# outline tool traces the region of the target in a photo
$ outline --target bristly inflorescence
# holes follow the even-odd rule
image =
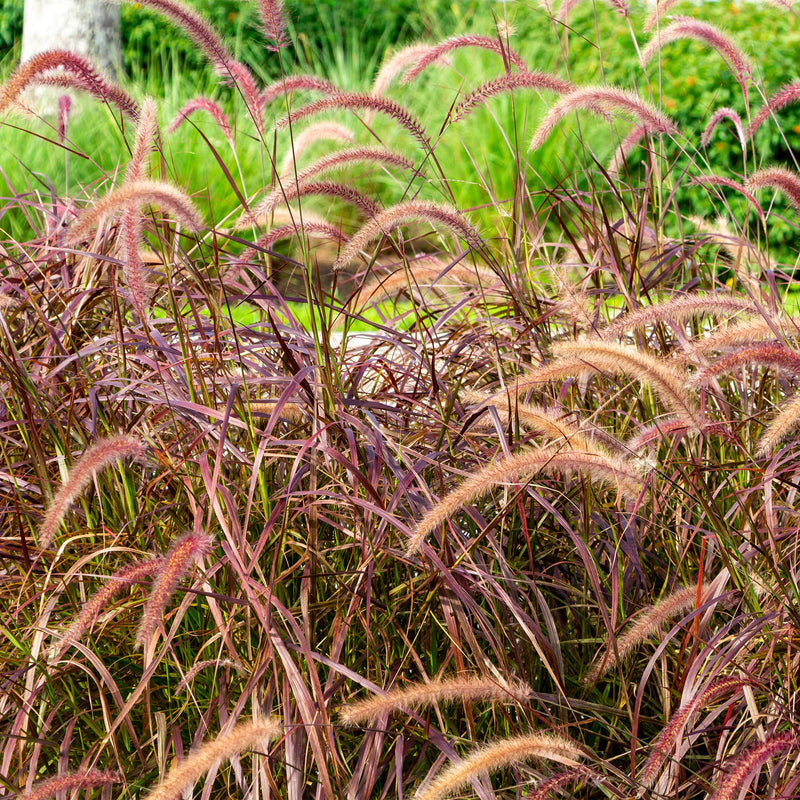
[[[71,469],[49,507],[39,532],[39,547],[46,550],[52,543],[59,525],[75,500],[88,485],[99,471],[126,458],[142,458],[146,451],[144,443],[136,436],[128,434],[121,434],[99,440],[89,447]]]
[[[115,106],[124,114],[134,119],[138,118],[139,108],[135,100],[117,85],[102,75],[88,58],[71,52],[60,50],[51,50],[35,55],[15,70],[0,91],[0,114],[6,111],[14,102],[18,101],[23,92],[30,87],[37,85],[49,85],[83,90],[102,102]]]
[[[475,47],[497,53],[502,57],[509,72],[512,65],[519,70],[527,72],[527,66],[522,58],[500,37],[494,37],[464,34],[453,37],[430,47],[426,52],[422,53],[413,66],[405,72],[401,80],[404,84],[409,83],[419,76],[428,66],[439,61],[444,56],[456,50],[468,47]]]

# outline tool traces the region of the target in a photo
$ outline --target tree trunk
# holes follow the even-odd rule
[[[114,78],[121,59],[120,26],[119,6],[105,0],[25,0],[24,7],[22,49],[22,62],[41,52],[52,49],[65,49],[87,56],[109,77]]]

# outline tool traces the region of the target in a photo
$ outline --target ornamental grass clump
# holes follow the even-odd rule
[[[126,25],[167,27],[157,52],[113,83],[85,57],[54,50],[8,72],[0,90],[3,143],[0,174],[0,594],[5,602],[0,651],[0,772],[5,789],[26,796],[345,798],[640,797],[691,800],[797,796],[798,455],[800,319],[796,315],[800,178],[791,158],[800,94],[782,64],[791,63],[800,24],[791,9],[703,3],[691,13],[664,0],[651,10],[626,0],[594,4],[565,0],[551,10],[529,3],[414,8],[378,42],[370,34],[397,4],[374,4],[358,19],[337,3],[335,19],[309,26],[313,4],[262,1],[201,10],[177,0],[146,0],[126,8]],[[40,85],[60,95],[57,117],[36,113]],[[174,80],[163,86],[158,64],[173,64]],[[195,73],[186,46],[207,62]]]

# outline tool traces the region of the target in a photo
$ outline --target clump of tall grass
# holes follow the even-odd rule
[[[105,79],[85,57],[53,51],[15,70],[0,91],[0,112],[15,115],[28,87],[41,84],[79,90],[103,106],[116,145],[81,142],[81,109],[62,102],[58,121],[8,116],[9,130],[25,125],[64,162],[63,172],[6,178],[0,272],[0,514],[0,589],[9,609],[0,640],[0,758],[4,782],[33,798],[121,783],[120,795],[162,800],[193,792],[213,796],[438,798],[470,793],[485,798],[516,782],[532,799],[572,788],[583,796],[687,798],[796,795],[797,451],[800,358],[793,295],[800,180],[793,166],[763,157],[764,125],[781,135],[799,94],[795,83],[765,86],[746,42],[703,16],[667,18],[673,0],[662,0],[643,25],[643,9],[622,1],[594,8],[568,0],[555,12],[520,7],[517,19],[553,32],[553,59],[546,59],[504,19],[399,49],[346,88],[299,56],[304,40],[281,2],[258,2],[265,64],[245,65],[202,14],[176,0],[144,0],[189,35],[220,81],[165,105]],[[690,124],[667,74],[682,41],[726,63],[734,90]],[[594,37],[604,66],[622,49],[636,72],[617,85],[574,57]],[[715,147],[733,140],[737,166],[720,170]],[[72,534],[61,546],[58,530],[77,503]],[[58,559],[40,557],[58,540]]]

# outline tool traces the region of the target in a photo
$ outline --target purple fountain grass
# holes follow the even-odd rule
[[[537,365],[528,370],[522,375],[516,378],[513,386],[499,391],[488,397],[492,400],[503,397],[508,394],[513,398],[519,398],[521,394],[531,389],[537,389],[550,382],[574,376],[581,377],[594,371],[580,358],[561,358],[554,361]]]
[[[318,92],[329,96],[341,93],[340,89],[328,80],[311,75],[296,74],[284,76],[261,90],[260,95],[261,102],[265,106],[271,103],[279,97],[286,97],[296,91],[311,91]]]
[[[448,797],[469,784],[471,780],[486,773],[533,759],[552,761],[572,767],[578,766],[578,760],[586,756],[583,750],[573,741],[565,737],[549,733],[532,733],[506,739],[497,739],[485,746],[475,750],[459,763],[453,764],[441,771],[427,787],[417,791],[413,800],[437,800]]]
[[[748,299],[717,293],[712,295],[692,294],[679,294],[659,303],[644,306],[619,316],[612,322],[598,330],[598,335],[605,339],[615,339],[646,325],[654,325],[669,321],[680,324],[701,315],[710,314],[717,316],[736,314],[744,312],[754,313],[755,309],[752,302]]]
[[[723,374],[743,365],[758,365],[770,368],[780,369],[793,377],[800,377],[800,353],[781,343],[773,342],[762,342],[747,346],[716,361],[712,364],[697,372],[690,380],[690,384],[696,386],[705,386],[714,379]]]
[[[382,714],[394,711],[416,711],[423,707],[442,702],[454,702],[492,701],[521,703],[532,697],[533,691],[528,685],[520,681],[501,682],[496,679],[474,675],[434,680],[424,683],[418,683],[392,690],[383,695],[371,697],[365,700],[350,702],[343,705],[339,713],[340,721],[347,726],[362,726],[374,724]]]
[[[690,183],[703,186],[725,186],[738,192],[751,203],[759,217],[763,220],[765,219],[765,214],[763,209],[753,194],[748,191],[744,186],[729,178],[723,176],[707,175],[691,176]]]
[[[525,800],[546,800],[552,793],[568,784],[587,779],[592,781],[596,784],[603,780],[602,774],[593,769],[583,765],[578,765],[556,773],[539,781],[533,791],[525,796]]]
[[[746,345],[757,340],[765,340],[776,339],[780,334],[781,326],[779,320],[756,317],[751,317],[716,331],[701,339],[695,339],[690,342],[693,350],[705,353]],[[800,326],[800,320],[795,320],[792,324]]]
[[[484,104],[491,98],[503,92],[519,89],[528,89],[545,90],[562,94],[572,91],[575,87],[569,82],[547,73],[539,71],[523,71],[504,75],[483,84],[465,96],[453,110],[449,121],[456,123],[471,113],[480,105]]]
[[[561,443],[538,448],[530,448],[491,463],[479,469],[428,510],[417,524],[406,546],[407,556],[417,552],[430,532],[465,505],[482,496],[499,484],[525,482],[542,473],[582,474],[595,484],[613,486],[620,497],[633,500],[639,497],[643,488],[643,478],[636,465],[618,456],[612,455],[592,443],[580,450],[566,448]]]
[[[798,213],[800,213],[800,177],[798,173],[782,167],[774,166],[759,170],[751,175],[746,185],[747,190],[771,187],[778,190],[787,197]]]
[[[382,97],[375,97],[369,94],[349,93],[340,93],[311,103],[296,110],[278,120],[274,126],[279,130],[307,117],[332,110],[369,111],[378,112],[390,117],[411,134],[422,146],[426,151],[430,151],[431,146],[427,135],[420,121],[401,105]]]
[[[127,183],[110,192],[81,214],[70,227],[67,239],[68,246],[75,245],[86,239],[92,229],[101,225],[111,216],[127,209],[137,209],[149,204],[169,210],[181,224],[191,231],[198,231],[202,225],[201,217],[191,200],[183,191],[166,182],[149,180],[140,180],[131,183]]]
[[[151,153],[155,145],[158,134],[157,107],[154,100],[147,98],[142,104],[139,118],[137,123],[134,143],[125,176],[125,182],[130,183],[147,178],[149,171]]]
[[[487,393],[472,391],[462,391],[459,395],[460,402],[472,405],[477,405],[484,408],[493,407],[499,416],[501,423],[506,424],[512,419],[519,419],[519,424],[530,431],[550,438],[569,447],[579,450],[591,447],[590,438],[591,429],[573,422],[562,408],[548,408],[539,405],[524,403],[515,399],[510,409],[507,401],[500,402]]]
[[[764,457],[773,454],[778,445],[797,429],[800,419],[800,394],[796,394],[790,398],[784,401],[779,412],[766,426],[759,439],[755,457]]]
[[[702,586],[692,585],[676,590],[655,604],[646,608],[628,628],[625,634],[616,639],[616,647],[608,646],[603,658],[595,662],[586,675],[585,682],[591,684],[610,671],[635,648],[655,634],[661,631],[665,623],[670,622],[676,617],[693,609],[707,600],[710,590],[710,584],[703,584]]]
[[[512,65],[522,71],[527,71],[527,66],[522,58],[500,37],[494,37],[466,34],[462,34],[450,38],[430,47],[402,77],[401,83],[408,84],[419,76],[427,67],[436,62],[443,56],[466,47],[476,47],[501,55],[508,71]]]
[[[137,314],[142,322],[146,317],[146,309],[149,304],[149,296],[142,262],[138,250],[143,234],[143,222],[140,208],[128,208],[123,211],[120,227],[120,245],[124,276]],[[131,184],[146,178],[149,172],[150,156],[158,134],[157,107],[154,101],[149,98],[143,102],[137,126],[134,144],[125,176],[125,183]]]
[[[765,121],[775,113],[783,108],[800,100],[800,81],[796,81],[782,86],[773,96],[768,99],[763,107],[753,117],[747,130],[747,137],[751,139]]]
[[[552,348],[554,356],[583,360],[583,369],[595,372],[630,375],[650,385],[665,405],[698,429],[702,426],[703,420],[695,399],[685,388],[686,375],[674,366],[635,347],[595,339],[555,342]]]
[[[147,794],[143,800],[176,800],[186,789],[190,789],[197,780],[219,762],[233,758],[249,750],[262,748],[272,739],[279,735],[283,728],[271,718],[240,723],[226,732],[219,734],[216,739],[204,742],[200,747],[171,769],[163,781]]]
[[[124,278],[130,292],[132,304],[140,321],[144,323],[147,318],[147,309],[150,304],[150,295],[145,275],[145,268],[139,253],[139,246],[143,236],[143,220],[140,210],[128,208],[124,210],[121,218],[119,239]]]
[[[275,208],[301,196],[316,194],[337,195],[333,190],[322,190],[318,187],[339,186],[341,184],[311,183],[308,179],[321,173],[332,170],[340,170],[354,164],[369,164],[385,166],[393,166],[399,169],[414,170],[414,165],[412,161],[400,153],[383,148],[365,146],[336,151],[293,174],[284,174],[282,178],[283,183],[272,191],[252,209],[242,215],[235,227],[247,227],[252,224],[251,220],[264,220]],[[380,211],[381,207],[350,187],[343,187],[349,190],[338,195],[360,208],[368,216],[373,216]],[[314,186],[318,189],[308,190],[308,186]]]
[[[269,49],[275,52],[287,46],[289,42],[287,31],[287,20],[283,0],[259,0],[259,10],[266,38],[271,42]]]
[[[216,68],[224,83],[237,89],[245,102],[249,115],[255,126],[259,136],[263,137],[265,130],[263,116],[265,107],[260,90],[252,73],[244,64],[235,60]]]
[[[377,238],[388,235],[396,227],[413,222],[427,222],[436,227],[442,227],[466,241],[472,249],[481,250],[484,242],[477,231],[455,207],[424,201],[412,200],[399,203],[374,216],[355,234],[334,263],[333,269],[337,270],[349,264],[357,258],[360,251]]]
[[[64,632],[54,646],[54,652],[60,655],[82,637],[95,623],[101,613],[112,599],[135,584],[159,572],[166,563],[164,558],[151,558],[143,562],[138,562],[123,568],[109,577],[103,587],[94,594],[82,607],[75,619]]]
[[[323,157],[293,174],[284,176],[284,180],[292,179],[299,183],[303,182],[314,176],[326,171],[343,169],[354,164],[363,164],[395,167],[399,169],[410,170],[415,169],[414,162],[401,153],[381,147],[360,146],[333,152]],[[276,190],[272,193],[280,193],[280,190]]]
[[[270,249],[277,241],[298,236],[304,236],[314,238],[328,239],[345,243],[349,242],[349,237],[334,226],[326,223],[313,222],[298,219],[296,224],[292,223],[275,227],[258,239],[254,246],[244,251],[236,260],[242,262],[247,262],[265,249]]]
[[[672,748],[690,718],[699,710],[707,706],[722,696],[740,690],[749,681],[736,676],[726,676],[714,681],[702,691],[697,693],[672,714],[668,723],[661,731],[651,745],[649,755],[637,777],[641,786],[650,789],[655,782],[667,758],[668,751]]]
[[[185,104],[177,113],[167,128],[169,133],[174,133],[194,112],[203,111],[210,115],[230,144],[233,145],[233,137],[231,125],[223,109],[214,101],[205,97],[196,97]]]
[[[207,57],[216,71],[226,83],[234,85],[239,89],[259,133],[263,135],[263,105],[260,100],[259,91],[252,73],[247,67],[232,56],[222,40],[204,17],[180,0],[140,0],[141,4],[162,13],[183,29]]]
[[[209,553],[211,549],[212,539],[208,534],[190,532],[176,539],[164,559],[163,566],[156,578],[144,607],[135,639],[136,646],[147,646],[152,639],[167,605],[179,583],[196,561]]]
[[[697,433],[715,435],[732,438],[731,427],[728,422],[704,421],[700,428],[688,421],[683,417],[663,419],[642,427],[636,435],[627,440],[625,447],[629,453],[637,453],[645,448],[654,446],[659,440],[675,435],[683,435]]]
[[[384,95],[391,84],[430,51],[431,46],[423,43],[416,43],[404,47],[392,54],[392,56],[384,61],[373,82],[370,94],[376,97],[380,97]],[[439,63],[446,61],[447,57],[441,56]]]
[[[747,150],[747,138],[742,121],[738,113],[734,109],[727,107],[723,107],[718,109],[713,113],[702,134],[700,142],[702,147],[707,147],[710,142],[713,133],[719,123],[726,118],[732,121],[740,141],[743,151]]]
[[[20,96],[27,89],[38,84],[53,85],[85,91],[99,100],[115,106],[124,114],[134,119],[138,118],[139,108],[135,101],[121,88],[101,75],[91,61],[85,57],[71,52],[59,50],[50,50],[34,56],[16,69],[0,90],[0,114],[4,113]]]
[[[234,226],[234,231],[265,223],[271,213],[279,206],[290,202],[298,198],[313,196],[325,196],[341,200],[352,205],[368,217],[375,217],[381,213],[381,208],[379,204],[363,193],[347,184],[329,181],[309,181],[301,184],[294,182],[286,182],[280,191],[275,191],[265,198],[253,209],[244,212]]]
[[[752,66],[748,58],[729,36],[712,24],[690,17],[675,17],[668,26],[660,29],[643,50],[641,54],[642,63],[647,64],[664,45],[677,40],[689,38],[704,43],[719,53],[733,71],[742,90],[746,104],[748,96],[747,82],[752,78]]]
[[[60,523],[80,493],[84,490],[99,471],[126,458],[142,458],[146,452],[145,444],[136,436],[129,434],[120,434],[98,440],[86,450],[69,472],[66,479],[55,496],[45,515],[38,537],[39,546],[43,550],[50,546]]]
[[[534,134],[529,150],[534,150],[542,146],[553,130],[567,113],[579,110],[587,110],[605,117],[610,111],[616,110],[631,116],[640,121],[653,134],[666,134],[677,135],[678,130],[675,124],[663,113],[642,99],[634,92],[613,87],[597,86],[589,86],[576,89],[566,94],[552,106]]]
[[[797,750],[800,745],[800,738],[796,731],[773,734],[749,748],[723,764],[725,772],[719,779],[714,790],[709,796],[709,800],[734,800],[740,796],[742,788],[767,761],[792,751]]]
[[[86,769],[53,777],[36,784],[28,793],[17,796],[17,800],[45,800],[60,793],[79,790],[86,790],[114,783],[121,783],[123,779],[122,775],[115,771],[108,770],[102,771],[94,769]]]

